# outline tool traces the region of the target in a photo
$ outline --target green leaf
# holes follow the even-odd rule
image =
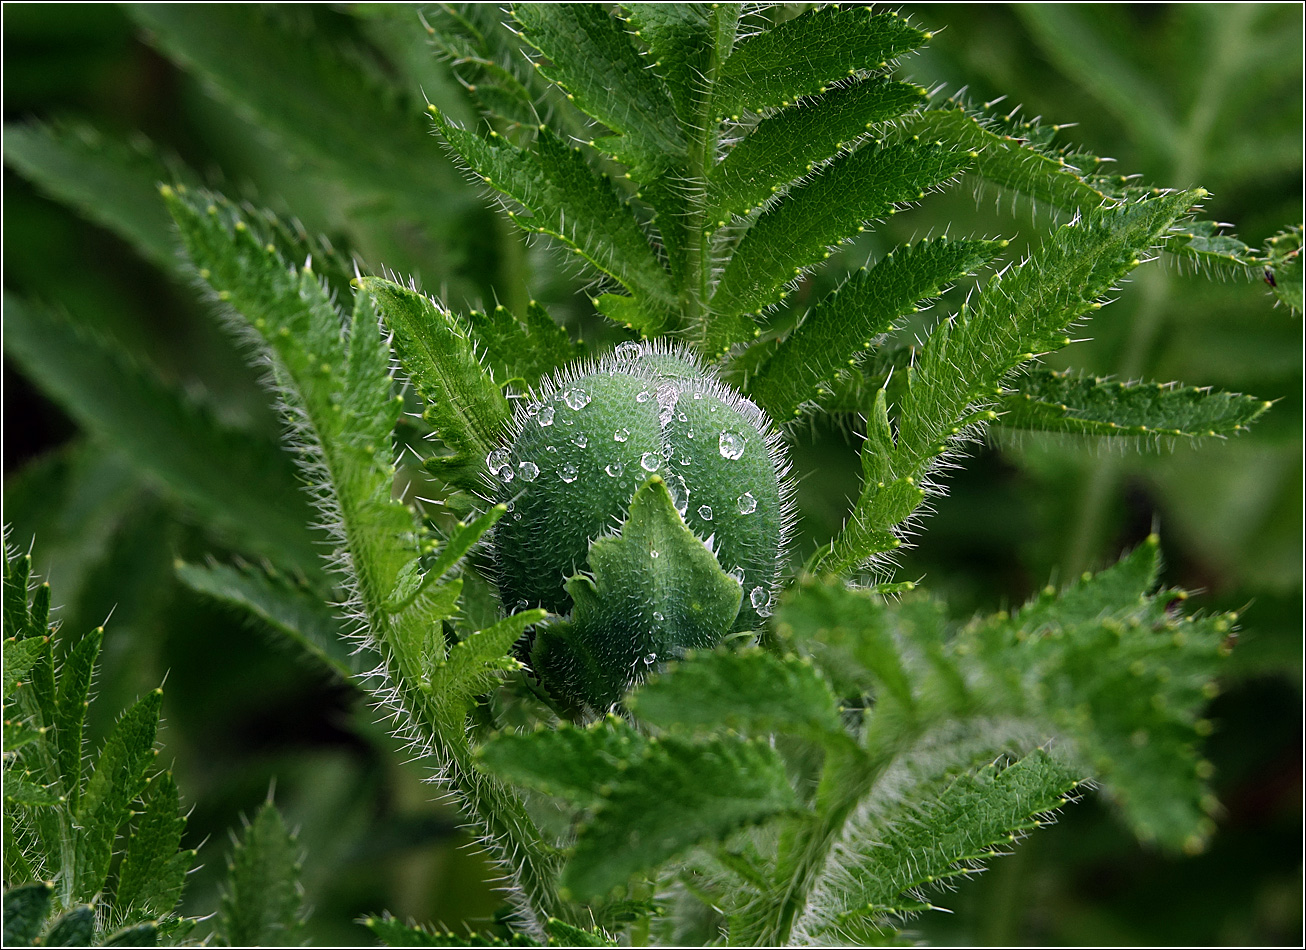
[[[707,210],[708,220],[722,227],[730,214],[751,212],[790,182],[812,172],[824,162],[840,154],[868,132],[875,123],[898,116],[919,106],[926,91],[916,86],[877,78],[838,88],[797,108],[784,110],[764,120],[726,154],[725,158],[711,168]]]
[[[47,807],[59,805],[62,801],[59,795],[50,788],[39,786],[15,776],[11,772],[4,776],[4,800],[8,802],[34,807]],[[6,752],[15,751],[25,743],[20,740],[16,746],[10,746],[6,737]],[[40,738],[40,734],[33,731],[32,739]]]
[[[108,875],[113,846],[119,826],[129,817],[131,805],[146,787],[148,770],[155,760],[154,746],[163,692],[156,688],[130,708],[117,722],[108,737],[76,810],[76,817],[81,830],[77,845],[74,899],[90,899],[100,892]]]
[[[570,620],[547,625],[538,632],[533,656],[535,669],[550,690],[571,701],[583,702],[600,711],[614,704],[637,677],[660,659],[667,660],[688,649],[712,646],[727,633],[739,610],[743,590],[738,580],[724,573],[712,552],[686,527],[661,477],[654,476],[635,492],[621,535],[597,538],[590,546],[588,564],[594,576],[576,575],[565,585],[576,606]]]
[[[714,96],[719,117],[734,117],[743,109],[761,111],[792,104],[801,97],[825,92],[827,87],[863,70],[879,70],[892,58],[923,43],[930,36],[910,26],[896,13],[877,14],[860,7],[849,8],[823,7],[808,12],[741,43],[721,67]]]
[[[1086,212],[1112,200],[1100,185],[1086,180],[1085,173],[1059,156],[1050,154],[1030,144],[1028,136],[1032,129],[1021,129],[1026,135],[1019,135],[991,117],[958,106],[924,111],[901,120],[903,132],[930,141],[939,141],[970,154],[972,158],[971,170],[986,181],[1065,210]]]
[[[299,849],[294,837],[286,828],[276,807],[269,801],[262,806],[240,840],[235,842],[228,866],[228,875],[215,925],[216,934],[221,942],[229,946],[290,946],[299,943],[304,918],[303,897],[299,887],[300,865]]]
[[[1179,256],[1193,259],[1203,264],[1232,265],[1235,272],[1244,272],[1257,267],[1259,256],[1257,251],[1231,235],[1221,233],[1224,226],[1212,221],[1195,221],[1171,234],[1164,249]]]
[[[531,787],[584,806],[594,806],[600,802],[600,790],[622,780],[627,769],[646,754],[649,745],[645,737],[616,716],[607,716],[581,729],[563,721],[556,729],[543,729],[524,734],[506,734],[495,737],[476,753],[481,766],[506,780]]]
[[[655,867],[701,841],[724,838],[734,830],[795,808],[797,802],[779,755],[767,744],[717,738],[698,745],[667,738],[651,746],[644,758],[628,766],[620,783],[600,792],[603,802],[590,822],[580,829],[574,851],[563,872],[562,883],[577,899],[587,900],[602,896],[637,873]]]
[[[533,300],[529,303],[523,320],[516,317],[504,305],[497,306],[488,312],[473,310],[469,312],[469,321],[476,337],[484,349],[486,360],[495,372],[497,381],[501,386],[511,380],[521,380],[528,388],[537,385],[541,377],[574,361],[581,356],[581,347],[571,341],[565,329],[553,321],[545,309]]]
[[[940,294],[947,284],[974,271],[1006,244],[998,241],[957,241],[939,238],[895,249],[869,270],[863,268],[809,311],[798,326],[756,372],[748,393],[777,419],[786,419],[801,412],[800,407],[819,398],[822,388],[859,359],[878,335],[891,331],[897,318],[914,310],[918,301]]]
[[[157,184],[177,180],[181,172],[177,161],[163,158],[145,138],[139,135],[126,142],[84,123],[8,125],[4,130],[5,160],[42,190],[125,239],[146,259],[166,271],[175,272],[178,264],[169,216],[158,201]]]
[[[1298,313],[1303,312],[1303,265],[1302,260],[1303,228],[1298,225],[1275,236],[1266,242],[1265,253],[1268,263],[1265,276],[1277,297]]]
[[[62,787],[71,807],[76,809],[81,795],[82,785],[83,731],[93,671],[99,655],[104,629],[98,628],[76,642],[62,664],[58,681],[54,727],[54,741]]]
[[[461,319],[426,296],[383,279],[371,277],[359,279],[360,288],[373,298],[392,332],[401,363],[426,403],[425,414],[454,456],[440,460],[440,469],[455,483],[475,491],[485,470],[485,457],[498,443],[500,433],[512,416],[506,398],[477,358],[474,339]]]
[[[722,726],[761,734],[775,729],[807,736],[822,741],[845,739],[837,703],[827,684],[809,661],[790,656],[783,659],[759,650],[732,652],[719,649],[708,654],[692,655],[675,663],[637,688],[628,700],[632,712],[642,720],[664,728],[683,727],[707,731]]]
[[[56,920],[42,941],[42,946],[53,947],[86,947],[92,944],[94,935],[95,913],[93,908],[87,904],[69,910]]]
[[[104,946],[153,947],[158,946],[161,934],[159,923],[150,921],[123,927],[106,936],[103,942]]]
[[[432,670],[430,683],[433,697],[443,707],[450,722],[461,722],[475,696],[488,691],[502,672],[521,668],[521,663],[509,654],[512,647],[528,627],[545,619],[547,611],[537,609],[516,613],[483,630],[470,634],[450,648],[448,655]]]
[[[529,217],[510,213],[511,220],[529,232],[547,234],[563,242],[602,273],[614,279],[636,297],[642,314],[639,330],[649,336],[671,329],[671,309],[675,299],[669,274],[648,241],[631,209],[619,198],[610,181],[591,168],[576,148],[569,148],[546,128],[541,128],[531,150],[519,149],[493,131],[489,140],[453,125],[432,106],[438,129],[455,152],[491,188],[513,199],[529,212]]]
[[[8,637],[3,641],[3,695],[7,704],[15,687],[26,678],[47,645],[43,638],[35,637],[19,640]]]
[[[622,21],[610,15],[604,7],[592,4],[546,4],[522,3],[514,6],[513,14],[524,30],[526,39],[549,60],[548,65],[538,64],[544,74],[561,87],[580,109],[620,134],[619,139],[605,138],[599,145],[632,166],[659,170],[685,154],[687,145],[667,88],[638,52]]]
[[[452,71],[484,112],[505,119],[511,126],[538,127],[539,119],[534,103],[537,91],[532,89],[527,60],[521,56],[520,40],[506,22],[499,8],[475,4],[454,5],[443,4],[422,10],[422,15],[429,28],[430,43],[448,61]],[[380,11],[389,11],[395,8],[383,7]]]
[[[891,530],[914,512],[924,496],[919,483],[934,461],[967,426],[988,422],[997,414],[976,408],[1002,393],[1001,382],[1008,374],[1037,355],[1069,345],[1065,330],[1074,321],[1099,306],[1096,302],[1163,238],[1175,220],[1206,193],[1175,192],[1092,211],[1057,230],[1025,263],[991,279],[973,307],[936,326],[919,356],[899,408],[896,434],[890,430],[883,395],[872,409],[863,451],[863,490],[841,535],[814,559],[812,567],[843,574],[875,554],[898,546]]]
[[[456,173],[441,159],[422,122],[419,103],[410,101],[361,56],[315,30],[304,36],[307,20],[292,26],[284,14],[275,10],[233,4],[192,10],[153,4],[132,4],[128,9],[133,18],[148,30],[152,42],[185,69],[203,78],[243,114],[274,133],[292,151],[340,174],[356,190],[384,195],[393,214],[419,217],[424,224],[439,230],[456,220],[449,205],[460,200]]]
[[[323,603],[319,595],[279,575],[260,570],[251,566],[237,567],[215,563],[207,566],[178,562],[175,570],[179,579],[193,590],[252,614],[297,645],[305,654],[312,657],[342,679],[348,681],[359,666],[344,638],[345,632],[339,620]]]
[[[877,815],[841,841],[829,859],[840,867],[838,879],[819,904],[813,902],[800,927],[812,935],[841,930],[853,917],[882,921],[885,917],[908,915],[927,908],[919,889],[950,884],[950,880],[979,873],[977,863],[1003,854],[1019,835],[1047,823],[1045,816],[1065,805],[1068,796],[1079,784],[1077,775],[1039,749],[1024,758],[1004,767],[994,764],[956,778],[931,799],[901,803]]]
[[[1272,404],[1250,396],[1151,382],[1124,383],[1039,368],[1020,378],[1013,387],[1016,391],[1004,395],[997,406],[1001,427],[1104,436],[1164,436],[1196,438],[1226,435],[1245,430]]]
[[[3,944],[10,947],[26,947],[34,945],[49,912],[53,890],[51,886],[43,882],[34,882],[5,890],[3,901]]]
[[[114,913],[119,924],[134,924],[171,913],[177,904],[194,856],[194,851],[179,851],[186,822],[180,813],[178,793],[171,774],[164,772],[151,779],[142,798],[143,807],[137,816],[118,875],[118,881],[114,896]]]
[[[722,18],[731,25],[739,19],[738,4],[676,3],[633,3],[622,6],[634,33],[647,47],[655,70],[665,83],[682,127],[692,127],[699,120],[698,105],[704,91],[702,79],[709,71],[714,35]]]
[[[865,222],[893,211],[896,203],[915,200],[962,169],[969,159],[963,154],[933,145],[914,144],[892,145],[869,144],[828,164],[813,179],[795,187],[784,198],[764,211],[743,238],[728,263],[712,298],[712,308],[723,318],[758,311],[778,300],[781,289],[809,266],[828,257],[827,248],[853,236]]]
[[[306,526],[310,518],[290,460],[278,446],[221,424],[207,409],[164,383],[153,369],[132,358],[116,344],[47,309],[5,295],[5,348],[37,383],[87,430],[126,452],[135,465],[218,528],[252,550],[314,577],[320,573],[320,558]]]

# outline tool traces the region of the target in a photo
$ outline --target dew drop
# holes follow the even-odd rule
[[[769,608],[772,599],[770,592],[760,586],[752,588],[749,599],[752,606],[762,616],[770,616],[771,612]]]
[[[497,474],[500,469],[509,464],[510,453],[508,449],[504,448],[491,451],[486,458],[487,465],[491,470]]]
[[[509,465],[504,465],[495,473],[500,480],[505,484],[510,483],[514,478],[514,473],[512,469]]]
[[[616,461],[604,467],[606,472],[610,477],[618,477],[622,475],[624,470],[623,462],[619,461]]]
[[[646,390],[642,390],[636,397],[636,402],[641,404],[647,402],[652,397],[652,393]]]
[[[653,620],[660,622],[665,619],[664,615],[659,611],[654,611],[653,616]],[[653,657],[656,658],[656,654],[652,654]]]
[[[533,482],[537,477],[539,473],[539,468],[534,462],[524,461],[518,465],[518,472],[524,482]]]
[[[674,384],[666,384],[657,389],[656,394],[659,405],[659,425],[664,428],[669,424],[674,414],[676,402],[679,394]]]
[[[573,410],[581,410],[591,402],[591,397],[585,390],[578,388],[564,391],[562,399]]]
[[[505,504],[505,510],[510,513],[514,511],[515,506],[515,502],[510,500]]]
[[[552,406],[545,406],[539,409],[538,418],[539,424],[543,427],[548,427],[552,425],[554,420],[555,411]]]
[[[630,434],[628,428],[623,427],[614,432],[613,438],[614,442],[623,443],[628,440]]]
[[[742,586],[745,578],[742,568],[736,566],[729,572],[729,576]]]
[[[587,446],[588,442],[587,436],[582,433],[575,438],[571,440],[573,445],[583,449]]]
[[[719,452],[725,459],[736,460],[742,456],[747,441],[745,437],[729,430],[724,430],[719,437]]]
[[[686,435],[687,439],[692,441],[695,437],[694,435],[694,431],[692,428],[687,430]]]
[[[701,518],[706,521],[711,521],[713,518],[713,511],[711,507],[706,505],[703,505],[698,508],[698,513]]]
[[[676,415],[679,422],[687,422],[687,414],[683,412],[681,412]]]
[[[626,342],[617,346],[614,354],[618,360],[625,361],[633,360],[638,358],[642,349],[639,344],[634,342]]]
[[[575,481],[578,476],[578,469],[573,463],[567,463],[560,469],[560,477],[563,482],[569,484]]]
[[[655,559],[659,557],[659,553],[656,549],[650,550],[650,556]]]
[[[750,491],[738,497],[737,501],[738,511],[745,515],[753,513],[757,507],[757,501]]]
[[[682,466],[688,466],[692,464],[692,461],[689,456],[685,455],[679,459],[679,464]]]
[[[674,456],[675,448],[670,442],[663,444],[662,449],[662,453],[663,457],[669,460]]]
[[[546,448],[546,452],[553,454],[557,452],[556,446],[552,445],[548,445]]]
[[[661,467],[661,460],[657,454],[652,452],[645,452],[641,458],[640,464],[643,469],[650,472],[655,472]]]

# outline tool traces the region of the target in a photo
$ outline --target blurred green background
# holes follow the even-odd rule
[[[524,244],[451,166],[422,116],[423,95],[460,119],[473,117],[465,92],[431,50],[417,8],[392,6],[159,7],[144,12],[107,5],[4,5],[4,282],[6,294],[48,305],[79,328],[114,342],[219,419],[272,441],[279,427],[253,371],[174,264],[162,204],[90,172],[105,157],[143,183],[173,172],[296,219],[372,269],[412,275],[455,307],[538,298],[575,333],[601,347],[618,336],[595,320],[577,275],[546,247]],[[955,911],[913,925],[931,942],[993,944],[1301,944],[1302,324],[1257,282],[1186,273],[1165,259],[1140,270],[1055,363],[1124,378],[1177,379],[1277,400],[1250,435],[1181,447],[994,434],[955,472],[899,572],[947,598],[955,616],[1017,603],[1039,588],[1106,564],[1157,527],[1167,560],[1166,582],[1195,590],[1199,607],[1243,611],[1239,641],[1211,713],[1221,829],[1205,855],[1165,856],[1135,843],[1104,805],[1090,797],[943,903]],[[4,380],[4,519],[50,581],[65,624],[94,626],[110,615],[91,730],[96,737],[132,697],[166,678],[162,760],[174,769],[203,866],[187,883],[185,912],[212,912],[229,834],[275,785],[277,801],[301,837],[314,943],[367,942],[354,917],[380,911],[453,925],[493,914],[499,899],[457,822],[352,690],[329,681],[259,625],[206,601],[175,580],[175,559],[236,558],[241,550],[64,399],[50,376],[6,348]],[[1161,186],[1204,185],[1213,195],[1203,216],[1229,222],[1251,246],[1302,219],[1302,9],[1298,4],[1022,5],[907,4],[901,9],[937,35],[900,72],[922,83],[1062,125],[1059,142],[1116,159],[1118,170]],[[966,181],[840,252],[796,298],[809,298],[892,243],[941,231],[1032,240],[1054,220],[1039,208]],[[824,422],[795,435],[803,553],[835,531],[857,486],[856,441],[842,422]],[[105,226],[105,206],[129,215],[133,227]],[[967,291],[962,286],[924,318],[933,319]]]

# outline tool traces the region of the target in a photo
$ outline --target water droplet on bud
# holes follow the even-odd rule
[[[757,507],[757,501],[751,492],[746,492],[737,499],[738,512],[745,515],[753,513]]]
[[[591,402],[591,397],[585,390],[578,388],[565,390],[562,396],[563,400],[571,409],[579,411]]]
[[[641,458],[640,464],[643,469],[650,472],[655,472],[661,467],[661,460],[657,454],[652,452],[645,452]]]
[[[539,473],[539,467],[534,463],[525,460],[518,467],[518,472],[524,482],[531,482],[535,480]]]
[[[698,513],[701,518],[706,521],[711,521],[713,518],[713,511],[711,507],[706,505],[703,505],[698,507]]]
[[[578,476],[578,469],[573,463],[567,463],[560,469],[560,477],[563,482],[569,484],[575,481]]]
[[[729,430],[724,430],[719,437],[719,450],[722,457],[731,460],[737,460],[742,456],[747,442],[745,437]]]

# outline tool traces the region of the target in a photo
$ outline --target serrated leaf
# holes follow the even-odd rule
[[[138,135],[125,142],[87,124],[42,124],[8,125],[4,131],[5,160],[45,192],[127,240],[146,259],[165,270],[175,272],[178,264],[168,215],[157,200],[157,187],[160,182],[177,180],[179,163],[162,158],[148,141]]]
[[[240,840],[235,842],[228,867],[228,875],[215,925],[217,937],[228,946],[286,946],[298,943],[303,925],[303,898],[300,888],[299,849],[294,837],[286,828],[276,807],[269,801],[262,806]]]
[[[620,139],[604,140],[617,156],[631,166],[659,169],[686,152],[686,140],[667,89],[638,52],[623,23],[598,4],[515,4],[514,16],[524,29],[526,39],[550,61],[541,70],[564,90],[580,109],[620,134]]]
[[[511,380],[521,380],[527,388],[537,385],[541,377],[572,362],[581,355],[581,348],[570,340],[566,330],[553,321],[544,308],[532,299],[527,307],[524,318],[518,318],[501,304],[488,312],[473,310],[467,315],[476,337],[484,348],[487,362],[495,372],[496,380],[501,386]]]
[[[76,642],[61,665],[57,688],[55,717],[52,724],[59,776],[71,808],[77,808],[82,788],[83,733],[92,676],[102,643],[103,630],[98,628]]]
[[[53,890],[51,886],[43,882],[34,882],[5,890],[3,901],[3,944],[10,947],[28,947],[34,945],[49,912]]]
[[[150,921],[123,927],[107,935],[103,941],[103,946],[134,947],[154,947],[159,945],[159,938],[163,935],[157,922]]]
[[[470,634],[451,647],[443,661],[437,664],[430,677],[431,692],[437,703],[444,709],[450,722],[460,722],[474,698],[491,687],[500,673],[519,668],[520,664],[509,652],[528,627],[545,619],[548,612],[536,609],[510,615],[492,626]]]
[[[193,852],[179,851],[186,823],[179,811],[179,799],[175,783],[170,773],[164,772],[151,779],[142,798],[143,806],[137,816],[118,875],[118,881],[114,896],[114,915],[120,925],[134,924],[171,913],[179,900],[193,857]]]
[[[992,118],[948,103],[950,107],[927,110],[901,120],[903,132],[930,141],[940,141],[972,155],[972,170],[987,181],[1044,202],[1054,207],[1074,211],[1088,211],[1112,200],[1099,185],[1087,180],[1084,173],[1061,157],[1052,155],[1030,144],[1027,138],[1005,128]]]
[[[1077,775],[1039,749],[1004,768],[995,764],[957,777],[932,799],[903,803],[878,815],[872,823],[840,841],[831,859],[841,867],[838,883],[829,887],[828,899],[812,909],[801,925],[806,932],[815,934],[843,927],[854,916],[876,920],[913,913],[931,906],[921,901],[918,889],[942,884],[952,878],[978,873],[974,863],[997,856],[1019,836],[1043,823],[1042,817],[1065,804],[1067,795],[1079,784]]]
[[[530,232],[547,234],[564,242],[596,268],[622,285],[638,299],[643,316],[641,331],[651,335],[671,328],[671,308],[676,298],[667,273],[629,207],[618,196],[609,181],[592,169],[578,151],[568,147],[547,129],[540,129],[532,150],[519,149],[495,133],[490,141],[453,125],[432,107],[437,126],[454,151],[473,169],[487,186],[512,198],[530,212],[530,216],[511,215],[515,223]]]
[[[623,779],[605,796],[593,819],[580,830],[575,848],[563,872],[562,883],[580,901],[602,896],[637,872],[653,868],[700,841],[724,838],[732,831],[795,808],[797,802],[779,755],[768,744],[718,738],[698,745],[667,738],[650,748],[646,756],[626,769]]]
[[[987,423],[993,416],[976,410],[975,405],[999,395],[1003,378],[1036,355],[1069,345],[1066,327],[1096,306],[1096,301],[1140,261],[1204,192],[1174,192],[1090,212],[1057,230],[1025,263],[989,280],[974,307],[936,325],[909,376],[909,386],[900,403],[896,434],[889,431],[882,395],[868,422],[868,438],[863,447],[863,490],[843,531],[830,548],[816,554],[812,567],[841,573],[851,569],[869,557],[897,545],[886,532],[912,514],[924,497],[918,482],[930,465],[966,426]]]
[[[726,154],[725,158],[711,168],[707,209],[708,221],[723,224],[731,214],[748,212],[760,206],[777,191],[837,155],[867,133],[875,123],[898,116],[920,105],[925,90],[910,84],[876,78],[835,89],[800,107],[784,110],[764,120]]]
[[[178,562],[175,569],[178,578],[193,590],[251,613],[292,641],[300,648],[342,679],[348,680],[359,667],[344,639],[344,630],[339,620],[322,602],[320,597],[283,577],[250,567],[240,568],[216,563],[206,566]]]
[[[165,384],[154,370],[133,359],[117,345],[44,308],[5,295],[5,350],[18,359],[24,370],[84,428],[126,452],[136,466],[219,528],[256,552],[314,576],[320,573],[320,559],[306,526],[311,514],[298,488],[292,464],[278,446],[221,424],[207,409]]]
[[[33,807],[48,807],[60,804],[61,800],[57,793],[51,789],[34,784],[7,772],[4,778],[4,798],[6,802]],[[6,742],[6,752],[11,751]]]
[[[864,354],[876,336],[893,330],[895,319],[912,311],[916,302],[940,294],[946,285],[969,273],[995,255],[1005,242],[991,241],[957,241],[939,238],[899,248],[889,253],[872,268],[858,272],[809,311],[800,324],[757,371],[749,385],[749,394],[777,419],[787,419],[797,414],[805,403],[818,400],[822,387]]]
[[[576,606],[570,619],[540,628],[533,655],[534,667],[549,688],[569,701],[584,703],[597,710],[609,709],[638,677],[660,659],[667,660],[688,649],[712,646],[724,636],[738,613],[743,592],[739,581],[723,572],[715,557],[684,523],[662,479],[656,475],[634,493],[620,536],[597,538],[590,546],[588,563],[593,576],[577,575],[565,584]]]
[[[712,307],[719,319],[760,310],[776,301],[782,288],[809,266],[827,257],[827,248],[853,236],[864,222],[890,212],[898,202],[915,200],[962,169],[969,160],[965,154],[931,145],[868,145],[835,160],[812,179],[796,187],[772,207],[766,209],[747,232],[730,259],[712,296]]]
[[[35,728],[24,722],[5,719],[3,726],[3,744],[6,755],[14,752],[26,745],[41,738],[45,733],[45,729]]]
[[[67,911],[55,921],[40,944],[49,947],[86,947],[92,945],[94,934],[95,913],[90,905],[82,905]]]
[[[1177,255],[1191,258],[1204,264],[1234,265],[1236,270],[1241,271],[1247,268],[1255,268],[1259,262],[1257,251],[1232,235],[1222,233],[1223,226],[1213,221],[1193,221],[1176,230],[1166,241],[1165,250]]]
[[[648,744],[644,736],[616,717],[606,717],[582,729],[563,723],[556,729],[547,729],[524,734],[507,734],[496,737],[478,751],[478,760],[483,767],[506,780],[565,798],[578,805],[591,806],[599,803],[601,789],[621,780],[629,767],[646,753]]]
[[[608,938],[599,928],[587,929],[577,927],[555,918],[550,918],[545,925],[549,938],[550,945],[569,947],[607,947],[620,945],[616,940]]]
[[[898,14],[876,14],[865,8],[821,7],[808,12],[739,44],[720,69],[714,102],[718,116],[730,117],[745,109],[756,111],[790,105],[801,97],[824,92],[826,87],[863,70],[879,70],[892,58],[923,43],[929,35],[908,25]]]
[[[1144,382],[1128,383],[1049,370],[1037,369],[1020,378],[1011,393],[1003,396],[997,407],[1001,427],[1102,436],[1163,436],[1196,438],[1227,435],[1247,429],[1271,404],[1250,396],[1168,384]]]
[[[702,78],[708,71],[716,34],[722,18],[732,25],[739,17],[739,4],[678,3],[631,3],[623,6],[636,35],[647,47],[656,72],[663,78],[683,128],[699,121],[698,104],[703,92]]]
[[[501,117],[511,125],[537,128],[539,119],[534,102],[537,92],[530,88],[529,64],[520,54],[520,43],[497,7],[478,4],[443,4],[423,10],[423,16],[429,27],[429,37],[436,50],[449,60],[451,69],[484,112]]]
[[[759,650],[734,652],[719,650],[681,660],[639,686],[627,701],[632,712],[642,720],[664,728],[712,729],[723,726],[758,733],[776,730],[804,735],[819,741],[837,741],[845,738],[835,697],[811,663],[792,656],[783,659]]]
[[[146,787],[146,774],[155,757],[154,745],[162,699],[162,690],[152,691],[125,712],[108,736],[76,809],[76,816],[82,832],[77,845],[74,899],[90,899],[102,889],[108,874],[113,844],[119,827],[130,813],[130,805]]]
[[[7,703],[15,686],[26,678],[39,658],[46,645],[42,638],[32,637],[22,640],[16,640],[8,636],[3,643],[3,696]]]
[[[1275,236],[1266,242],[1265,255],[1267,262],[1265,278],[1278,298],[1298,313],[1303,312],[1303,265],[1302,261],[1303,229],[1298,225]]]
[[[394,335],[394,344],[405,370],[426,402],[426,413],[445,444],[454,452],[453,458],[441,463],[455,483],[474,489],[484,469],[484,459],[497,443],[499,434],[511,415],[506,398],[476,357],[474,340],[462,320],[424,295],[381,278],[367,277],[358,281],[362,291],[373,298]]]

